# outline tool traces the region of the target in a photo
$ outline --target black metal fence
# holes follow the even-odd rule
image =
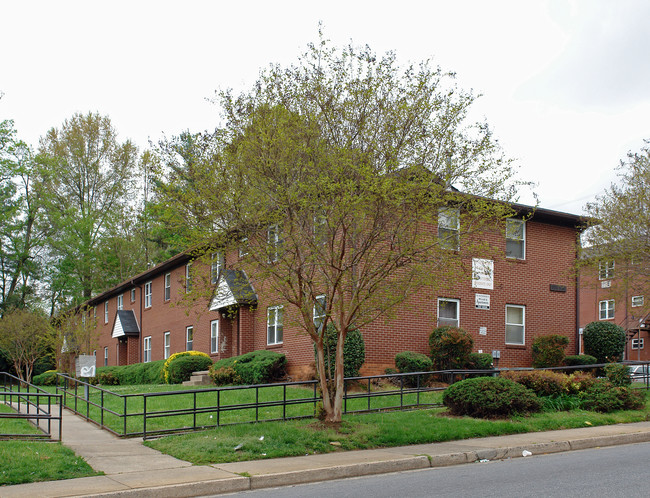
[[[57,388],[62,396],[62,403],[68,409],[118,436],[149,438],[165,434],[185,432],[228,425],[316,417],[321,400],[317,381],[292,382],[246,386],[229,386],[187,390],[173,390],[172,386],[151,386],[159,392],[133,393],[115,392],[129,387],[121,386],[113,391],[93,385],[59,373],[60,384]],[[529,369],[450,370],[345,378],[342,410],[344,414],[441,406],[441,393],[447,385],[471,376],[497,375],[507,370],[534,370]],[[630,367],[635,366],[640,370],[633,375],[636,387],[650,389],[650,366],[648,362],[629,362]],[[604,364],[543,369],[568,372],[602,369]]]
[[[0,372],[2,379],[2,391],[0,395],[5,403],[11,410],[0,413],[0,439],[14,439],[27,440],[44,439],[61,441],[62,411],[61,395],[49,392],[39,387],[20,380],[19,378],[5,372]],[[27,420],[42,432],[16,432],[6,431],[7,424],[3,424],[2,420]],[[56,429],[58,424],[57,437],[53,439],[52,428],[53,421]],[[14,429],[21,426],[12,424],[9,428]]]

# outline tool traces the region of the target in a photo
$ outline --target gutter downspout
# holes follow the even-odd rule
[[[579,269],[576,269],[575,282],[575,288],[576,310],[576,346],[577,350],[576,354],[581,354],[581,341],[582,337],[580,333],[580,280]],[[576,262],[579,256],[578,248],[576,248]],[[578,235],[578,241],[580,240]]]

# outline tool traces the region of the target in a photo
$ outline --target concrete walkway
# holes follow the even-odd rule
[[[131,496],[164,498],[208,495],[366,475],[469,463],[478,461],[520,457],[525,449],[534,455],[598,447],[650,441],[650,422],[543,432],[371,450],[336,452],[327,454],[211,465],[195,466],[143,446],[140,439],[121,439],[64,410],[62,441],[90,464],[93,468],[106,474],[102,476],[0,487],[0,494],[3,498],[16,497],[59,497],[82,496],[121,497]]]

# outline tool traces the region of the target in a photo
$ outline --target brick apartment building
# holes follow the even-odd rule
[[[640,278],[635,270],[634,264],[625,261],[601,260],[594,266],[585,266],[580,273],[579,326],[583,329],[589,322],[600,321],[609,321],[621,326],[626,332],[626,344],[624,354],[624,359],[629,360],[646,361],[650,360],[649,348],[645,347],[649,338],[650,324],[649,302],[644,299],[649,287],[646,278]]]
[[[491,259],[470,259],[464,262],[468,270],[465,278],[446,289],[424,289],[413,296],[388,318],[379,318],[361,330],[366,344],[366,361],[362,369],[363,374],[383,373],[385,367],[394,366],[395,353],[407,350],[428,353],[428,335],[438,325],[458,325],[473,334],[475,351],[493,353],[499,366],[530,366],[532,341],[539,335],[562,334],[570,339],[568,354],[576,353],[578,348],[577,289],[573,268],[577,255],[577,243],[583,220],[575,215],[522,205],[512,205],[520,217],[507,220],[505,230],[485,233],[485,240],[502,255]],[[175,352],[193,349],[209,353],[214,360],[266,348],[287,354],[289,374],[295,378],[312,377],[314,370],[314,354],[311,340],[295,323],[294,310],[272,296],[264,294],[249,283],[244,272],[229,268],[238,254],[228,254],[224,262],[221,254],[213,253],[211,261],[193,263],[190,254],[182,253],[96,296],[87,302],[99,332],[97,365],[121,365],[164,359]],[[213,293],[198,299],[191,306],[183,303],[187,287],[192,285],[193,274],[203,275]],[[459,228],[446,226],[447,231]]]

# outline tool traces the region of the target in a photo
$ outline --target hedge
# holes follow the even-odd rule
[[[568,337],[557,334],[552,334],[535,338],[532,345],[532,366],[535,368],[543,368],[560,366],[565,356],[564,350],[569,343]]]
[[[189,355],[175,358],[168,366],[168,383],[173,384],[178,384],[190,380],[191,376],[193,372],[207,370],[213,363],[212,358],[199,355]]]
[[[172,354],[168,359],[164,361],[162,368],[162,378],[165,383],[170,383],[169,376],[169,368],[170,364],[178,358],[188,356],[199,356],[204,357],[210,359],[210,356],[205,353],[191,350],[191,351],[180,352]]]
[[[105,385],[125,385],[148,384],[159,384],[163,382],[162,377],[162,370],[165,360],[161,360],[151,362],[120,366],[108,366],[96,368],[96,376],[91,382]]]
[[[216,376],[225,369],[230,368],[236,373],[236,376],[230,375],[229,380],[238,379],[243,384],[250,385],[267,383],[282,379],[286,376],[286,367],[287,361],[285,355],[276,352],[264,350],[250,352],[240,356],[222,359],[214,363],[210,369],[210,376],[216,381]]]

